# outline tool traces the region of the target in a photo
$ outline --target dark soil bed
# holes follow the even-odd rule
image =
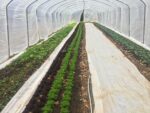
[[[135,57],[135,55],[127,50],[126,49],[125,47],[113,40],[110,36],[103,32],[105,36],[106,35],[107,36],[109,40],[115,44],[122,52],[132,63],[136,66],[141,73],[142,74],[150,81],[150,66],[147,65],[142,63],[140,60]]]
[[[79,52],[80,52],[79,55],[77,65],[75,76],[75,83],[74,83],[75,85],[73,90],[73,94],[71,104],[71,113],[90,113],[90,106],[88,92],[88,82],[89,70],[87,58],[87,54],[85,48],[85,43],[86,45],[85,39],[86,38],[84,38],[81,43],[81,44]]]

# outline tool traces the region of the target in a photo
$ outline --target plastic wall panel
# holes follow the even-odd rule
[[[132,37],[136,38],[138,41],[143,42],[143,36],[144,30],[143,32],[144,22],[143,24],[144,20],[144,14],[143,16],[144,12],[144,9],[143,11],[144,7],[140,6],[141,7],[137,6],[134,6],[136,7],[132,7],[131,10],[130,14],[131,16],[130,20],[131,26],[130,25],[131,32],[130,30],[131,35],[130,33],[131,37]]]
[[[129,34],[130,30],[129,20],[130,21],[129,13],[130,15],[128,7],[125,7],[121,9],[121,28],[120,32],[128,36],[129,36],[130,32]]]
[[[32,14],[32,12],[29,12],[27,16],[28,16],[28,26],[29,40],[29,44],[30,46],[38,42],[40,38],[39,35],[38,30],[38,26],[37,22],[36,13],[34,10]]]
[[[144,43],[150,47],[150,20],[149,22],[150,18],[150,4],[148,7],[147,5],[147,9],[146,12],[147,10],[146,15],[146,19],[145,30],[145,34]]]
[[[1,0],[0,3],[0,62],[2,62],[9,58],[9,51],[8,42],[7,27],[7,21],[6,12],[6,8],[7,4],[11,1],[9,0],[3,1]]]
[[[27,26],[27,22],[26,18],[27,20],[26,10],[27,6],[33,2],[35,0],[30,0],[30,2],[27,0],[15,0],[11,2],[8,7],[8,17],[9,31],[10,47],[10,55],[16,54],[17,53],[23,50],[28,47],[28,43]]]
[[[8,55],[8,40],[7,31],[7,27],[6,12],[6,7],[5,6],[1,6],[0,4],[0,61],[2,62],[6,60],[9,56]],[[1,1],[0,3],[1,5]]]
[[[29,44],[32,45],[38,42],[40,39],[39,31],[38,27],[37,12],[37,8],[43,3],[47,1],[45,0],[39,0],[35,2],[29,6],[28,5],[27,13],[28,19],[27,17],[28,21],[28,26],[29,40]]]
[[[56,4],[60,2],[61,1],[63,0],[48,0],[50,1],[46,2],[40,6],[37,10],[37,15],[39,27],[39,32],[41,39],[46,39],[48,37],[49,33],[47,21],[46,16],[48,15],[46,15],[49,9],[55,5]]]

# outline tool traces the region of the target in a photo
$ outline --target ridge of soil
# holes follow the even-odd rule
[[[150,81],[150,66],[148,66],[145,64],[144,64],[134,56],[135,55],[127,50],[126,49],[124,46],[118,43],[111,38],[111,36],[110,36],[106,33],[103,31],[102,31],[105,36],[108,37],[108,38],[121,52],[135,65],[143,76],[148,80]]]

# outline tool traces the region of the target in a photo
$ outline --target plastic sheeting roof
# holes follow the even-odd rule
[[[41,39],[47,39],[49,35],[67,24],[72,20],[76,21],[80,21],[80,17],[84,10],[85,21],[95,21],[100,23],[125,35],[135,39],[144,44],[150,47],[150,22],[147,20],[150,20],[150,0],[1,0],[0,3],[0,59],[0,63],[4,61],[10,57],[10,56],[19,52],[36,43]]]

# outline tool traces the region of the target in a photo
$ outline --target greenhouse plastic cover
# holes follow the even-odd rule
[[[4,62],[11,56],[20,52],[24,50],[28,47],[35,44],[42,39],[47,39],[49,35],[73,21],[79,22],[82,13],[84,12],[84,21],[95,21],[124,35],[132,38],[150,47],[150,1],[148,0],[1,0],[0,3],[0,63]]]

